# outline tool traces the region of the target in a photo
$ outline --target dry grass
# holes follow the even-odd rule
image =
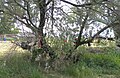
[[[11,42],[7,41],[1,41],[0,44],[0,52],[8,51],[12,46],[13,44]]]
[[[23,53],[25,51],[23,49],[17,46],[9,41],[0,41],[0,56],[9,55],[15,53]]]

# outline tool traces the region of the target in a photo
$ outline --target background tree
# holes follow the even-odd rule
[[[2,0],[2,5],[4,9],[3,9],[5,14],[6,14],[13,17],[12,19],[16,20],[16,23],[23,25],[31,29],[33,33],[34,32],[35,33],[38,39],[38,46],[41,47],[42,47],[43,43],[42,40],[43,42],[43,29],[45,25],[45,21],[46,17],[45,19],[46,15],[48,9],[49,11],[48,7],[47,7],[52,0],[47,0],[49,1],[45,0],[35,0],[37,1],[29,0]]]

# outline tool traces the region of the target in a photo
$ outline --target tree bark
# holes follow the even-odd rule
[[[44,43],[43,42],[43,29],[45,25],[45,21],[46,7],[46,0],[39,0],[39,4],[40,16],[40,21],[38,29],[38,48],[42,48]]]

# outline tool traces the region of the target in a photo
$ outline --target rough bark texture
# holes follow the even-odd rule
[[[46,0],[39,0],[39,4],[40,14],[40,21],[38,31],[38,47],[41,48],[42,48],[43,44],[43,28],[45,25],[45,20],[46,6]]]

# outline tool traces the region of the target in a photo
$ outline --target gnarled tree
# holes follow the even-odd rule
[[[118,36],[120,39],[120,37],[118,34],[120,33],[118,27],[119,29],[119,18],[116,18],[119,16],[119,12],[118,10],[120,5],[118,4],[120,3],[119,0],[113,0],[115,1],[109,0],[76,0],[76,3],[71,2],[67,0],[2,0],[2,8],[0,11],[11,16],[12,18],[10,19],[16,19],[16,23],[27,27],[31,29],[36,35],[38,43],[38,47],[41,48],[42,48],[45,43],[44,42],[44,35],[43,31],[45,26],[49,26],[50,24],[52,31],[51,29],[51,33],[53,33],[54,29],[52,28],[57,27],[55,28],[59,27],[59,29],[64,29],[65,26],[69,28],[69,26],[72,27],[73,25],[78,26],[79,30],[79,32],[78,39],[76,44],[75,49],[79,46],[83,44],[89,43],[93,41],[98,35],[108,28],[112,27],[114,29]],[[83,37],[83,32],[89,28],[92,26],[90,25],[95,25],[95,28],[99,28],[96,26],[96,22],[99,22],[105,25],[100,29],[93,35],[88,37],[87,39]],[[70,8],[71,11],[70,14],[67,12],[66,13],[64,9],[63,11],[64,6],[58,6],[57,3],[59,2],[64,3],[67,5],[73,6],[73,8]],[[68,20],[66,23],[67,18],[68,16],[70,21],[72,19],[73,24],[68,23]],[[76,16],[71,17],[71,14],[73,14]],[[59,15],[59,17],[55,17],[58,15]],[[116,30],[117,28],[117,32]]]

